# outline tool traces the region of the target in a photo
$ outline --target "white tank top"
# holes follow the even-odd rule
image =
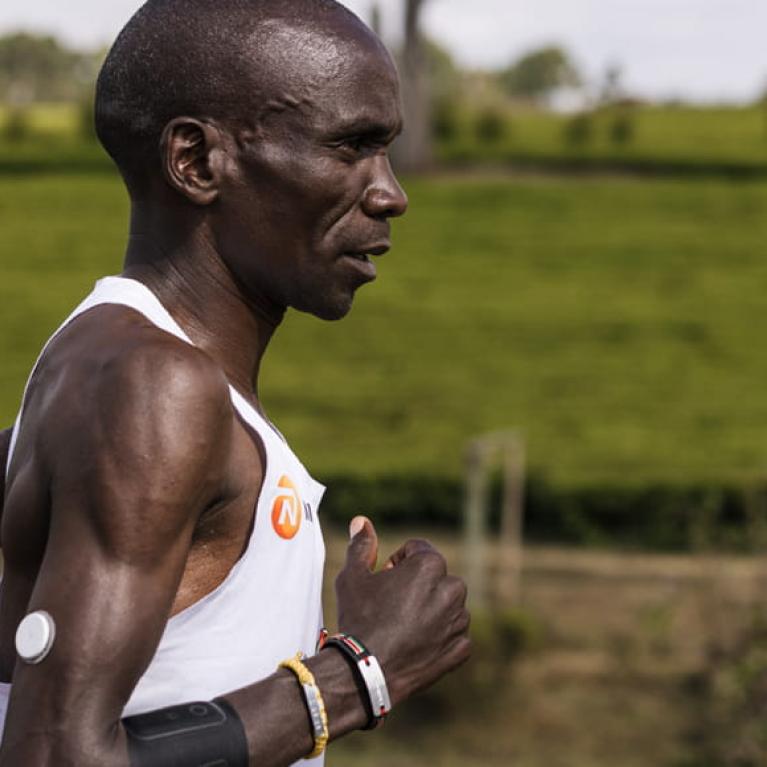
[[[266,457],[265,477],[257,505],[255,524],[245,553],[215,590],[168,621],[157,651],[123,711],[126,716],[194,700],[206,701],[269,676],[276,670],[278,663],[299,651],[312,656],[322,621],[321,597],[325,550],[317,511],[325,488],[314,480],[277,431],[230,385],[230,397],[235,410],[263,441]],[[191,344],[189,338],[146,286],[131,279],[108,277],[99,281],[91,294],[74,311],[53,337],[77,316],[100,304],[120,304],[138,311],[159,328]],[[0,719],[3,723],[11,685],[0,685]],[[6,470],[10,465],[23,410],[23,403],[13,431]],[[324,757],[299,764],[322,765]]]

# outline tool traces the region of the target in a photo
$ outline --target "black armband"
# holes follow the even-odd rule
[[[128,747],[131,767],[249,767],[248,748],[243,724],[233,707],[226,700],[218,699],[212,702],[200,702],[183,704],[125,718],[122,722],[128,736]]]

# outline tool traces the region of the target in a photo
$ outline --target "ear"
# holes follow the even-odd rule
[[[213,125],[191,117],[178,117],[169,122],[164,129],[161,140],[161,149],[163,172],[168,184],[195,204],[203,206],[213,203],[218,197],[221,178],[223,151],[223,137],[219,129]]]

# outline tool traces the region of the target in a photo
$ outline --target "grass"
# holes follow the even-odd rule
[[[645,162],[661,169],[666,162],[695,172],[696,166],[766,167],[767,163],[767,106],[757,106],[738,108],[710,108],[644,106],[625,109],[605,108],[594,111],[586,121],[588,136],[575,144],[565,138],[574,117],[527,109],[510,109],[504,113],[506,121],[505,133],[493,142],[476,136],[476,115],[458,110],[455,114],[456,134],[441,144],[440,152],[443,159],[526,160],[604,160],[618,164],[632,163],[638,168]],[[631,137],[620,144],[612,139],[612,127],[619,116],[629,121]]]
[[[760,338],[767,270],[767,184],[718,181],[637,181],[630,179],[498,178],[442,177],[409,181],[412,214],[395,224],[395,249],[380,262],[380,281],[361,292],[351,317],[339,324],[327,324],[292,314],[266,359],[261,393],[269,412],[316,472],[406,473],[412,470],[454,475],[461,472],[463,444],[476,433],[516,426],[527,436],[531,466],[563,484],[717,481],[749,481],[763,476],[767,461],[766,353]],[[8,423],[16,411],[23,381],[41,343],[100,274],[119,272],[127,218],[127,200],[116,178],[97,175],[0,176],[0,421]]]
[[[500,110],[505,126],[502,135],[493,141],[476,135],[478,113],[465,106],[451,108],[447,115],[453,127],[453,135],[438,142],[438,154],[443,161],[480,162],[510,161],[520,163],[558,164],[575,163],[587,168],[596,164],[657,172],[694,173],[702,170],[738,173],[751,171],[767,174],[767,106],[734,107],[642,106],[625,109],[608,107],[595,110],[588,119],[588,137],[577,144],[565,139],[573,117],[520,106]],[[0,167],[16,167],[20,162],[30,167],[61,160],[62,154],[72,165],[78,161],[92,165],[106,159],[93,145],[83,141],[83,107],[71,104],[36,104],[23,110],[27,138],[18,144],[0,144]],[[612,139],[612,129],[619,114],[629,120],[631,137],[622,144]],[[10,112],[0,103],[0,136],[4,132]]]

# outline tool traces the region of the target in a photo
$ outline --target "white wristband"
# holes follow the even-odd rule
[[[359,677],[367,691],[372,718],[365,729],[371,729],[380,724],[391,710],[392,706],[384,674],[379,662],[359,640],[349,634],[341,633],[330,636],[324,629],[321,633],[319,647],[321,649],[327,646],[334,646],[350,659],[358,671]]]
[[[377,659],[374,655],[370,655],[358,662],[358,667],[367,688],[373,713],[378,718],[384,717],[390,712],[392,708],[387,686],[383,672]]]

